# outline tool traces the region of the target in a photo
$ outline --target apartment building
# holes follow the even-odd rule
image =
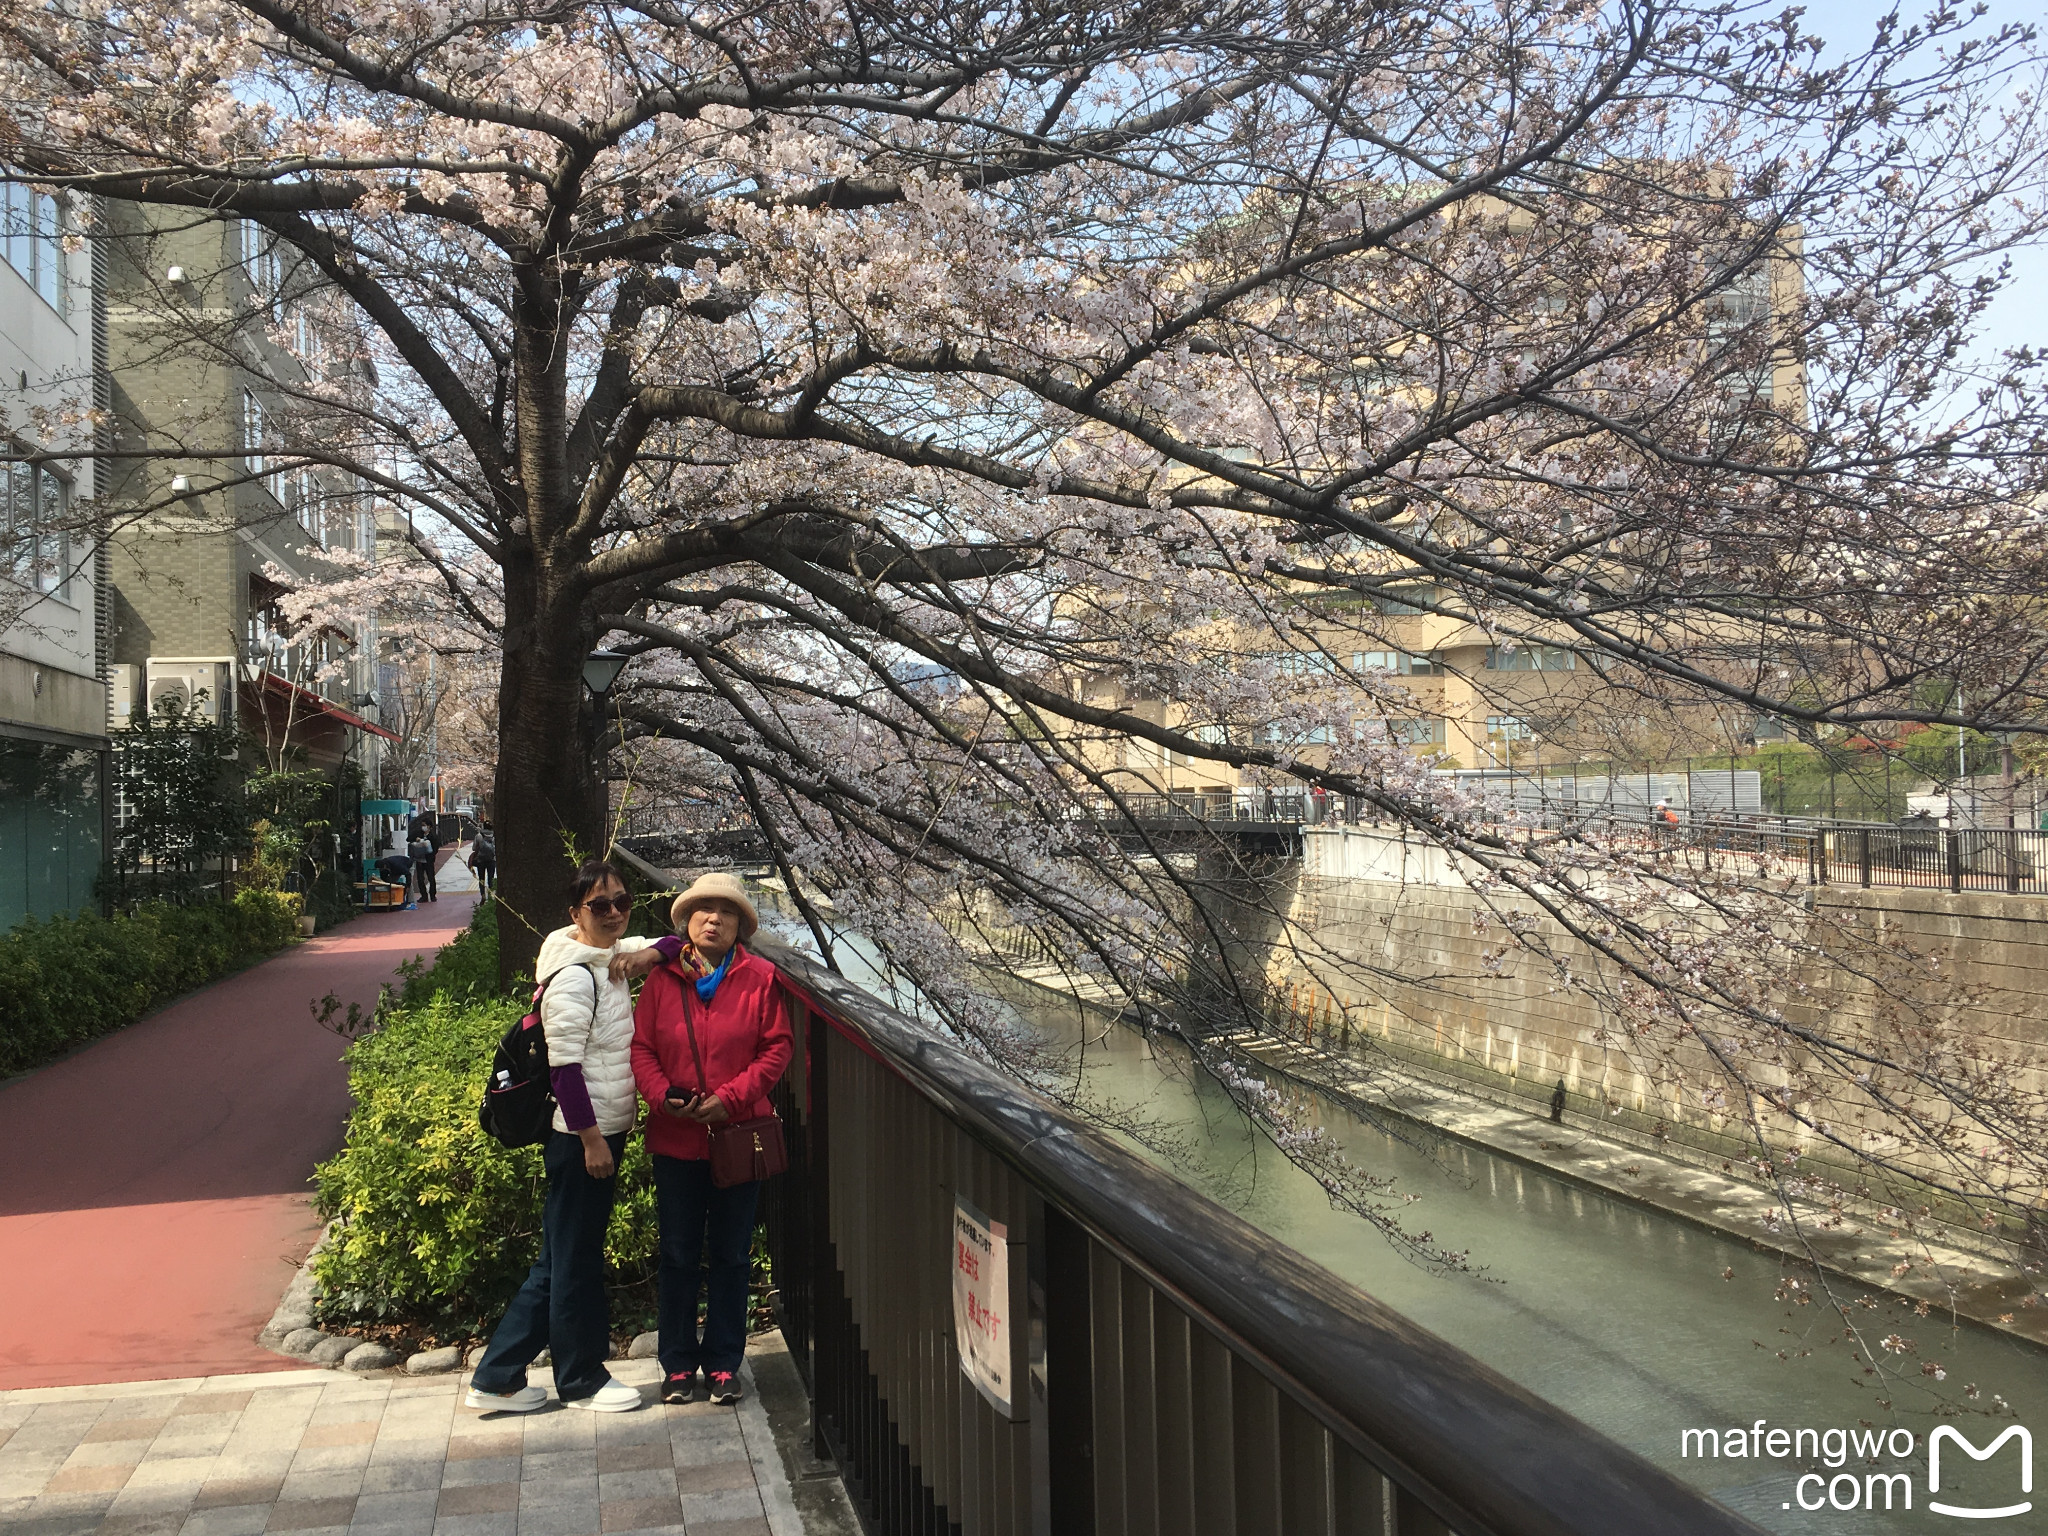
[[[0,425],[10,457],[0,465],[0,783],[0,932],[25,918],[73,913],[92,904],[104,846],[108,750],[101,568],[90,533],[95,482],[91,458],[65,456],[91,447],[89,411],[95,401],[95,342],[101,334],[92,259],[64,249],[78,218],[65,200],[18,185],[0,186]]]
[[[1680,699],[1581,646],[1563,627],[1504,635],[1471,621],[1450,594],[1419,582],[1386,587],[1372,600],[1332,591],[1309,596],[1328,624],[1296,630],[1295,649],[1276,651],[1270,634],[1244,635],[1241,656],[1218,663],[1269,670],[1283,690],[1298,684],[1342,690],[1364,678],[1354,718],[1291,736],[1285,724],[1204,723],[1176,700],[1131,696],[1100,678],[1073,678],[1078,695],[1211,737],[1213,732],[1254,732],[1310,762],[1333,745],[1334,732],[1380,729],[1439,768],[1471,770],[1530,769],[1585,762],[1644,764],[1738,753],[1785,734],[1777,722],[1697,698]],[[1806,379],[1795,354],[1770,337],[1772,316],[1790,313],[1802,298],[1801,241],[1797,229],[1781,234],[1775,253],[1739,269],[1705,307],[1698,339],[1706,379],[1733,402],[1796,418],[1804,414]],[[1093,765],[1116,774],[1133,790],[1190,792],[1228,800],[1257,777],[1145,742],[1087,741],[1078,748]],[[1333,563],[1399,583],[1376,552],[1356,546],[1327,551]],[[1574,311],[1562,295],[1536,297],[1527,322],[1536,333]],[[1472,212],[1489,217],[1503,210],[1484,199]],[[1510,232],[1526,227],[1525,215],[1509,215]],[[1075,621],[1086,627],[1085,607],[1076,606]]]
[[[376,619],[368,612],[309,628],[293,628],[279,605],[285,595],[376,556],[371,499],[353,476],[305,464],[290,449],[316,439],[319,426],[298,386],[327,366],[306,293],[294,289],[294,269],[261,228],[237,219],[177,219],[123,205],[112,210],[107,304],[112,412],[121,446],[150,454],[126,464],[109,489],[116,520],[110,541],[112,726],[171,702],[213,719],[229,709],[268,765],[334,774],[347,764],[375,784],[379,746],[393,734],[365,715],[375,700]]]
[[[1128,707],[1140,716],[1211,741],[1229,739],[1283,747],[1306,762],[1322,761],[1341,732],[1356,739],[1381,730],[1406,749],[1442,770],[1542,770],[1583,763],[1643,765],[1738,754],[1784,734],[1778,723],[1696,697],[1667,698],[1564,634],[1508,639],[1463,618],[1433,588],[1401,589],[1366,608],[1332,614],[1327,627],[1302,635],[1299,649],[1273,650],[1265,636],[1247,637],[1243,651],[1217,660],[1237,670],[1262,669],[1275,678],[1275,697],[1301,689],[1338,702],[1336,722],[1291,734],[1287,725],[1239,721],[1225,726],[1197,718],[1179,701],[1129,697],[1103,679],[1076,677],[1071,684],[1080,696],[1101,707]],[[1074,744],[1082,757],[1135,792],[1193,793],[1226,804],[1262,783],[1260,775],[1144,741],[1093,739]]]

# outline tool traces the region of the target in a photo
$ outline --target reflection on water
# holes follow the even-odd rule
[[[1774,1531],[1884,1534],[1957,1529],[1953,1519],[1930,1513],[1925,1444],[1936,1425],[1950,1421],[1980,1447],[2015,1419],[1982,1415],[2000,1397],[2033,1430],[2048,1429],[2048,1351],[1970,1325],[1949,1327],[1894,1303],[1855,1312],[1859,1326],[1874,1339],[1896,1332],[1917,1346],[1903,1361],[1912,1376],[1904,1380],[1872,1377],[1852,1354],[1839,1317],[1823,1296],[1799,1307],[1774,1298],[1785,1270],[1776,1256],[1622,1200],[1605,1197],[1511,1160],[1451,1141],[1418,1149],[1325,1101],[1311,1099],[1312,1113],[1362,1167],[1396,1176],[1403,1191],[1423,1197],[1401,1216],[1442,1243],[1469,1250],[1483,1277],[1434,1278],[1404,1261],[1363,1220],[1331,1209],[1322,1189],[1290,1164],[1234,1108],[1214,1083],[1188,1072],[1178,1044],[1094,1022],[1084,1053],[1087,1090],[1183,1131],[1192,1156],[1174,1159],[1176,1171],[1249,1221],[1589,1424]],[[1811,1456],[1703,1459],[1680,1454],[1683,1431],[1909,1429],[1912,1454],[1834,1466]],[[1932,1497],[1956,1506],[2011,1506],[2021,1493],[2015,1444],[1981,1465],[1951,1446],[1942,1457],[1942,1491]],[[1857,1497],[1874,1496],[1877,1512],[1798,1509],[1799,1477],[1816,1471],[1824,1480],[1852,1475]],[[1082,1025],[1072,1009],[1034,1002],[1023,1014],[1035,1027],[1079,1043]],[[2048,1497],[2032,1513],[1964,1528],[1990,1531],[2048,1531]],[[1905,1473],[1911,1478],[1912,1511],[1883,1506],[1905,1488],[1871,1482],[1868,1474]],[[1827,1483],[1803,1485],[1806,1502],[1825,1502]],[[1923,1360],[1947,1373],[1940,1383],[1917,1374]],[[880,991],[894,990],[875,974],[851,978]],[[1837,1502],[1847,1502],[1851,1482],[1835,1481]],[[1868,1293],[1843,1284],[1844,1302]]]

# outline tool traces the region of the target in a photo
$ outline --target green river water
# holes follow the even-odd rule
[[[1771,1530],[1791,1533],[2048,1532],[2048,1497],[2021,1490],[2020,1447],[2012,1443],[1981,1465],[1951,1441],[1942,1446],[1940,1492],[1928,1491],[1928,1435],[1946,1423],[1983,1448],[2011,1425],[2048,1428],[2048,1351],[1971,1324],[1951,1327],[1891,1299],[1855,1312],[1867,1336],[1911,1338],[1903,1376],[1870,1377],[1824,1298],[1802,1307],[1774,1298],[1785,1268],[1777,1256],[1617,1197],[1609,1197],[1468,1144],[1392,1134],[1313,1094],[1308,1110],[1358,1163],[1422,1198],[1401,1210],[1402,1224],[1469,1253],[1478,1275],[1434,1276],[1412,1265],[1357,1215],[1333,1209],[1320,1186],[1286,1159],[1205,1074],[1190,1071],[1179,1042],[1089,1020],[1058,999],[1021,986],[1023,1019],[1080,1049],[1087,1092],[1175,1128],[1192,1153],[1169,1164],[1182,1177],[1247,1220],[1540,1395]],[[1818,1455],[1770,1455],[1772,1429],[1843,1432]],[[1703,1457],[1695,1430],[1712,1430],[1725,1451],[1737,1426],[1762,1455]],[[895,987],[843,948],[849,977],[887,997]],[[1930,1512],[1929,1501],[1978,1510],[2033,1504],[2028,1512],[1988,1518]],[[1883,1437],[1875,1462],[1857,1451],[1857,1435]],[[1913,1508],[1901,1484],[1872,1479],[1875,1473],[1907,1475]],[[1869,1292],[1843,1282],[1835,1293],[1846,1303]],[[1946,1370],[1940,1383],[1920,1374],[1923,1360]]]

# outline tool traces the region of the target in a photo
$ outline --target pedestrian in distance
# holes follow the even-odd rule
[[[758,929],[758,916],[740,881],[728,874],[706,874],[675,899],[671,921],[684,941],[679,955],[653,963],[636,1011],[632,1057],[635,1082],[651,1109],[646,1132],[653,1164],[659,1232],[658,1332],[663,1402],[690,1402],[701,1368],[713,1403],[738,1402],[745,1347],[751,1242],[761,1184],[759,1178],[718,1188],[712,1176],[710,1132],[718,1126],[772,1114],[767,1096],[791,1061],[794,1043],[775,967],[743,947]],[[709,1279],[701,1335],[698,1324],[700,1262]]]
[[[467,860],[468,865],[475,879],[480,899],[488,899],[495,881],[497,859],[492,825],[488,820],[480,823]]]
[[[1655,802],[1652,812],[1653,838],[1658,847],[1658,864],[1668,863],[1671,857],[1669,846],[1677,837],[1679,818],[1663,798]]]
[[[435,861],[435,851],[429,832],[414,836],[407,850],[419,899],[428,902],[437,900]]]
[[[412,861],[406,853],[394,849],[378,859],[375,865],[378,878],[405,891],[407,898],[405,906],[409,911],[413,905],[411,898],[412,880]]]
[[[535,970],[542,987],[538,1005],[547,1045],[555,1112],[542,1155],[547,1178],[541,1253],[504,1315],[473,1375],[467,1401],[472,1408],[529,1412],[546,1404],[546,1389],[526,1383],[527,1368],[544,1347],[551,1351],[556,1396],[565,1404],[595,1411],[626,1411],[642,1406],[639,1390],[613,1379],[606,1367],[610,1338],[603,1244],[616,1193],[616,1165],[638,1113],[631,1065],[634,1019],[628,976],[683,948],[674,937],[661,941],[665,952],[643,938],[625,936],[633,900],[613,865],[594,860],[579,867],[568,892],[570,925],[546,935]],[[637,968],[628,963],[642,951],[652,951]]]

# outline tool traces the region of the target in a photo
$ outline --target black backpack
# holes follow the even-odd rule
[[[548,1049],[539,1009],[544,992],[555,976],[536,988],[532,1009],[504,1033],[494,1052],[490,1074],[479,1108],[479,1122],[483,1130],[509,1150],[543,1143],[551,1132],[556,1103],[551,1090]],[[596,977],[593,971],[593,1026],[598,998]]]

